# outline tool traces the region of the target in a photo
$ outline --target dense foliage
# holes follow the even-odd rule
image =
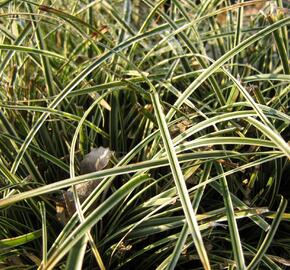
[[[2,0],[0,4],[1,12],[0,72],[1,76],[0,95],[0,269],[267,269],[286,269],[290,264],[290,231],[287,201],[289,197],[290,119],[289,115],[290,93],[289,41],[290,9],[289,1],[165,0],[77,0],[71,1],[27,0]],[[96,172],[80,174],[80,162],[92,149],[103,146],[114,152],[109,165]],[[84,202],[80,202],[76,186],[89,180],[99,182]],[[62,195],[71,188],[77,212],[73,216],[65,215],[67,207]]]

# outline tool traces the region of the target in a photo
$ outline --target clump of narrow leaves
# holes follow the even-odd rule
[[[289,115],[290,93],[289,43],[290,7],[288,1],[224,1],[154,0],[92,1],[30,1],[6,0],[1,2],[0,47],[0,193],[0,269],[201,269],[286,269],[290,266],[289,208],[286,203],[290,196],[288,183],[290,150]],[[97,163],[104,159],[104,164],[93,164],[89,170],[83,170],[84,161],[98,151]],[[67,218],[60,220],[59,213],[68,212]],[[69,194],[71,204],[69,208],[64,198]],[[81,193],[79,187],[89,187],[85,192]]]

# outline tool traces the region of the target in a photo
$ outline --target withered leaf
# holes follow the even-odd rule
[[[99,147],[97,148],[93,148],[91,152],[87,154],[84,158],[80,163],[80,174],[85,174],[101,170],[105,168],[108,164],[113,152],[109,148]],[[65,224],[68,220],[74,213],[76,211],[75,206],[72,187],[67,190],[68,191],[63,192],[63,198],[64,204],[60,208],[58,204],[56,210],[57,212],[57,218],[61,223]],[[97,186],[100,183],[97,181],[87,181],[87,182],[76,185],[76,190],[81,204]]]

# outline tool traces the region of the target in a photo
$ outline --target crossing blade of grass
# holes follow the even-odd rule
[[[198,253],[201,261],[205,269],[211,269],[207,254],[198,225],[194,211],[191,204],[190,198],[188,192],[182,172],[174,148],[165,119],[159,99],[158,95],[155,89],[152,89],[151,95],[154,108],[162,139],[168,158],[171,170],[173,177],[181,202],[188,226],[191,233]]]
[[[21,46],[17,45],[1,44],[0,43],[0,48],[1,50],[5,50],[17,52],[17,51],[40,55],[46,56],[48,57],[57,58],[63,61],[67,59],[66,58],[54,52],[48,51],[49,50],[38,49],[30,47]]]
[[[255,113],[252,111],[239,111],[237,112],[225,113],[215,116],[213,116],[210,118],[195,124],[191,127],[189,127],[186,131],[179,135],[175,137],[173,141],[175,146],[177,145],[181,142],[203,130],[218,123],[220,123],[241,118],[241,119],[246,118],[251,116],[255,116]],[[161,150],[162,153],[165,150]]]
[[[267,155],[267,156],[240,166],[234,169],[230,170],[227,171],[223,173],[224,176],[228,176],[233,174],[234,173],[239,171],[243,171],[245,169],[256,166],[256,165],[260,165],[267,162],[280,158],[284,156],[284,154],[279,153],[275,152],[277,153]],[[212,183],[216,182],[216,180],[220,179],[221,175],[217,175],[207,180],[202,183],[198,184],[193,188],[190,189],[190,191],[194,190],[202,186]]]
[[[238,228],[237,223],[235,219],[233,205],[231,198],[230,192],[228,186],[227,180],[224,174],[222,166],[218,163],[219,164],[216,164],[217,171],[221,176],[221,181],[220,181],[222,189],[224,202],[225,206],[226,215],[227,215],[228,228],[229,228],[232,247],[237,269],[242,270],[246,269],[243,251]]]
[[[83,262],[86,250],[88,238],[87,235],[83,237],[73,246],[73,247],[69,253],[66,263],[66,270],[79,270],[83,269]],[[45,269],[46,269],[44,265],[43,267]]]
[[[44,266],[45,267],[47,260],[47,230],[46,215],[46,211],[45,204],[43,202],[39,202],[40,214],[41,214],[42,226],[42,263]]]
[[[95,224],[106,214],[124,198],[130,192],[140,185],[148,180],[147,175],[141,175],[131,179],[114,193],[105,201],[99,206],[89,215],[87,217],[84,222],[77,226],[68,236],[57,248],[55,252],[49,257],[47,262],[46,269],[52,269],[59,261],[62,257],[66,255],[69,250],[89,231],[94,224]]]
[[[36,230],[38,231],[31,232],[26,234],[11,238],[7,239],[1,239],[0,242],[0,250],[4,251],[6,249],[11,249],[29,242],[37,239],[41,237],[42,233],[42,230]]]
[[[19,110],[35,112],[42,112],[42,113],[46,112],[50,112],[51,115],[59,116],[63,121],[65,118],[69,120],[76,121],[80,121],[81,117],[77,115],[70,113],[62,111],[60,111],[56,109],[50,109],[45,107],[35,106],[29,105],[31,106],[19,105],[14,105],[0,104],[0,107],[13,110]],[[101,134],[104,138],[108,138],[108,134],[88,120],[84,120],[84,125],[85,125],[96,132],[97,133]]]
[[[162,29],[154,29],[143,34],[138,35],[131,38],[123,42],[107,52],[102,55],[91,64],[84,69],[64,88],[47,107],[51,109],[55,109],[79,83],[98,67],[104,62],[114,55],[116,53],[128,47],[136,42],[141,40],[149,36],[155,35],[159,33]],[[28,146],[31,142],[38,131],[49,116],[49,113],[44,113],[38,118],[36,122],[27,135],[25,140],[18,153],[12,166],[11,170],[14,174],[16,172],[26,150]]]
[[[212,86],[221,106],[226,104],[226,101],[222,93],[221,93],[220,89],[216,80],[213,76],[209,76],[206,78],[208,78]],[[179,33],[181,39],[182,39],[188,48],[192,53],[198,53],[198,51],[196,47],[195,47],[187,36],[187,35],[182,32]],[[158,12],[161,16],[165,18],[165,19],[170,25],[174,30],[178,30],[178,27],[172,19],[167,15],[163,12],[162,11],[158,11]],[[202,67],[203,68],[207,68],[207,64],[203,58],[201,57],[197,57],[198,62],[199,62]],[[144,2],[148,5],[152,7],[152,5],[149,0],[144,0]],[[199,39],[199,36],[197,36],[197,39]],[[193,32],[196,33],[196,31]],[[183,60],[183,58],[180,59]]]
[[[251,117],[250,117],[246,120],[253,125],[258,129],[274,143],[275,143],[278,148],[290,159],[290,146],[285,141],[278,133],[274,131],[269,127],[265,125],[257,120]]]
[[[249,103],[250,103],[257,114],[264,123],[273,129],[274,129],[273,125],[271,123],[264,114],[262,110],[258,107],[256,103],[251,96],[241,84],[238,80],[234,78],[234,76],[227,72],[226,71],[227,76],[233,81],[235,85]]]
[[[234,47],[238,45],[241,41],[242,30],[243,26],[243,10],[244,10],[243,6],[242,6],[238,8],[237,20],[236,25],[234,41]],[[232,72],[235,77],[237,74],[237,67],[234,66],[233,68],[233,72]],[[238,62],[238,55],[236,55],[233,59],[232,63],[234,63]],[[241,0],[240,3],[243,3],[244,1],[245,0]],[[230,96],[235,94],[233,93],[231,93]]]
[[[114,254],[115,255],[116,250],[117,250],[122,243],[126,238],[130,238],[128,236],[136,227],[141,226],[139,225],[145,222],[145,221],[150,219],[155,213],[159,211],[163,208],[167,206],[175,200],[175,198],[174,198],[170,200],[161,205],[147,214],[147,215],[137,222],[132,226],[131,225],[129,230],[128,230],[117,244],[113,251],[111,255],[111,260]]]
[[[175,269],[177,263],[180,255],[184,246],[186,240],[189,233],[189,229],[187,224],[186,222],[181,231],[174,249],[171,255],[164,260],[158,267],[157,270],[168,269],[166,270],[171,270]],[[195,212],[196,213],[203,194],[205,187],[206,186],[204,186],[197,189],[197,193],[194,198],[192,205]],[[211,169],[212,165],[212,162],[210,162],[205,164],[205,169],[200,181],[201,183],[205,180],[207,180],[210,174]]]
[[[101,180],[102,178],[131,173],[131,172],[144,171],[156,168],[163,166],[168,166],[168,158],[161,158],[156,160],[151,160],[122,166],[106,169],[99,171],[63,180],[37,188],[33,190],[24,192],[10,197],[4,198],[0,200],[0,208],[5,207],[9,205],[20,201],[47,193],[54,192],[72,185],[83,183],[90,180]],[[194,159],[222,158],[220,152],[207,151],[209,152],[198,152],[190,154],[179,155],[180,162],[185,162]]]
[[[178,109],[190,95],[208,78],[218,69],[225,63],[237,54],[246,48],[250,45],[260,40],[274,31],[290,23],[290,18],[285,18],[269,26],[248,38],[229,51],[221,57],[216,61],[196,78],[193,83],[191,83],[183,93],[176,101],[173,107]],[[171,119],[175,113],[176,109],[170,109],[166,117],[167,121]]]
[[[282,63],[283,69],[285,74],[290,74],[290,69],[288,59],[288,54],[286,49],[287,45],[285,46],[283,34],[284,26],[283,28],[276,30],[273,34],[276,44],[280,59]],[[268,21],[272,24],[276,21],[278,16],[273,14],[269,14],[267,17]]]
[[[87,117],[96,106],[102,101],[104,97],[111,93],[113,91],[107,91],[107,92],[95,100],[92,104],[86,111],[79,122],[72,139],[70,155],[70,177],[73,178],[75,177],[75,168],[74,170],[75,162],[75,149],[79,133]],[[89,230],[86,235],[86,237],[82,238],[78,244],[74,248],[71,252],[70,255],[71,260],[74,260],[75,256],[76,255],[84,257],[85,247],[83,252],[79,252],[78,247],[84,245],[88,240],[91,246],[97,262],[101,270],[105,270],[105,267],[97,247]],[[73,187],[73,195],[76,208],[80,222],[84,222],[85,219],[75,185]],[[69,260],[68,264],[71,265],[74,263]]]
[[[268,269],[275,270],[282,270],[282,268],[274,262],[271,258],[273,256],[265,254],[264,254],[263,258],[262,256],[260,263],[261,261],[266,267],[267,265]],[[248,245],[249,244],[244,243],[244,246],[245,250],[249,250],[249,251],[251,254],[251,256],[255,256],[256,253],[257,255],[257,249],[252,246]]]
[[[148,27],[150,22],[160,6],[164,3],[165,0],[163,0],[156,4],[155,6],[150,12],[147,16],[140,28],[138,32],[138,34],[140,34],[144,32]],[[138,45],[138,43],[135,43],[131,48],[129,53],[129,57],[133,55]]]
[[[271,225],[270,229],[267,234],[254,257],[250,263],[247,268],[248,270],[252,270],[256,269],[257,266],[267,250],[270,245],[271,244],[275,234],[282,219],[283,213],[284,213],[287,206],[287,200],[283,197],[281,196],[279,205],[276,216]]]
[[[1,63],[0,68],[0,76],[2,76],[4,70],[8,64],[10,59],[12,58],[16,51],[15,48],[19,48],[24,49],[20,45],[25,39],[31,31],[32,26],[30,25],[32,24],[28,24],[23,30],[22,32],[16,40],[15,40],[13,45],[5,44],[1,44],[0,47],[1,48],[5,50],[9,50],[7,54]],[[10,51],[9,49],[10,47]]]
[[[232,80],[234,84],[238,89],[233,88],[229,96],[236,96],[237,94],[236,95],[237,90],[239,90],[247,101],[250,103],[257,114],[265,124],[274,129],[274,128],[263,112],[258,106],[254,100],[248,92],[242,85],[240,81],[236,79],[233,75],[224,68],[221,68],[222,70],[225,74],[227,76]],[[212,62],[215,62],[211,59],[208,59]],[[234,102],[229,102],[227,103],[231,104]],[[234,57],[235,58],[237,55],[234,56]],[[261,97],[262,99],[264,98],[262,97]]]
[[[270,226],[262,217],[258,216],[255,216],[251,217],[251,220],[256,223],[259,227],[265,231],[268,231]],[[246,204],[233,194],[231,192],[231,199],[233,202],[235,207],[236,207],[239,209],[247,209],[248,207]],[[210,185],[221,194],[222,194],[222,188],[220,183],[218,182],[211,182]]]
[[[31,157],[27,152],[24,156],[23,162],[29,172],[36,178],[42,180],[42,182],[44,182],[43,178],[40,173],[36,166]],[[2,123],[3,127],[2,128],[2,132],[6,130],[7,132],[8,133],[13,136],[18,140],[18,136],[17,132],[14,127],[6,116],[2,110],[0,110],[0,119]],[[19,148],[18,148],[16,143],[12,140],[11,139],[11,143],[13,147],[12,151],[18,151]]]
[[[212,145],[229,145],[227,144],[234,145],[251,145],[267,147],[273,148],[276,145],[272,141],[253,138],[228,137],[215,137],[211,138],[202,138],[180,144],[176,147],[175,148],[176,153],[178,153],[189,150],[207,146]]]

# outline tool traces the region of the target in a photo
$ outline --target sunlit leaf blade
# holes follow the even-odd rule
[[[156,90],[152,90],[152,100],[156,115],[160,131],[169,162],[172,174],[174,179],[178,194],[180,198],[187,223],[195,244],[197,250],[201,261],[205,269],[211,269],[206,249],[205,248],[195,215],[194,211],[191,204],[190,199],[181,168],[179,163],[177,157],[169,132],[158,96]]]

